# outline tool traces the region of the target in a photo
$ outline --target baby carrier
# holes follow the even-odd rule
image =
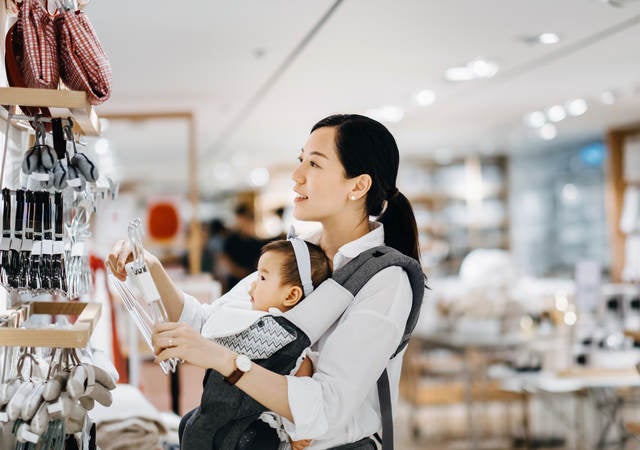
[[[412,307],[401,342],[391,359],[404,349],[417,322],[425,288],[425,277],[418,262],[394,249],[386,246],[378,246],[362,253],[338,270],[301,303],[281,316],[264,316],[239,334],[215,340],[221,344],[239,353],[245,354],[257,364],[282,375],[290,375],[303,351],[318,339],[341,315],[362,287],[376,273],[389,266],[401,266],[408,274],[413,293]],[[267,425],[258,419],[266,409],[238,388],[226,382],[223,376],[212,370],[207,370],[203,383],[203,393],[200,406],[185,415],[180,424],[181,450],[276,450],[280,443],[275,429],[266,429]],[[385,369],[378,381],[378,391],[382,416],[383,450],[393,450],[393,434],[389,380]]]

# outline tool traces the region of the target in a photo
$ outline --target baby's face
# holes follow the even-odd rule
[[[274,251],[270,251],[261,256],[258,263],[258,279],[252,283],[249,293],[252,303],[253,309],[258,310],[267,311],[274,307],[284,311],[283,302],[286,298],[289,291],[289,287],[281,284],[281,269],[284,262],[284,256]]]

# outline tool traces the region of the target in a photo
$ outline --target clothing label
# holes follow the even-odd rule
[[[54,403],[49,404],[47,407],[47,412],[51,415],[53,415],[57,413],[62,413],[62,408],[61,401],[59,400]]]
[[[125,266],[127,273],[133,280],[147,303],[152,303],[155,301],[160,300],[160,295],[150,274],[146,265],[139,267],[135,267],[134,263],[130,263]]]
[[[46,240],[42,242],[42,253],[45,255],[52,255],[53,253],[53,241],[51,240]]]
[[[47,173],[33,172],[30,176],[33,180],[40,181],[40,182],[49,181],[50,177],[50,174]]]
[[[31,252],[32,257],[33,256],[38,256],[42,254],[42,241],[41,241],[37,240],[39,241],[34,241],[33,244]]]
[[[22,239],[18,238],[13,238],[11,242],[11,250],[13,250],[20,251],[22,244]]]
[[[53,254],[58,255],[60,255],[64,253],[64,242],[60,241],[54,241],[53,246]]]
[[[26,238],[22,240],[21,251],[24,252],[31,252],[33,244],[33,240],[31,239],[26,239]]]

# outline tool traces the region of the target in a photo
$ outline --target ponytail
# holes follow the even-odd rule
[[[386,207],[382,214],[378,217],[378,221],[384,225],[384,235],[385,244],[420,262],[420,256],[417,226],[412,207],[408,199],[400,192],[396,189],[394,193],[388,198]]]

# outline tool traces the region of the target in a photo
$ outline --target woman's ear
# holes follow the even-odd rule
[[[282,303],[283,306],[287,308],[291,308],[297,304],[301,299],[303,295],[302,289],[298,286],[291,286],[288,291],[286,296]]]
[[[354,182],[353,187],[349,194],[349,199],[355,200],[359,199],[365,196],[370,189],[372,184],[372,180],[370,174],[363,174],[358,176],[353,179]]]

